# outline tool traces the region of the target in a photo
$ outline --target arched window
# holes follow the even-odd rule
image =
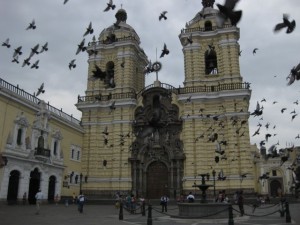
[[[107,87],[112,88],[116,87],[115,86],[114,73],[114,68],[115,66],[113,62],[111,61],[109,61],[106,65],[106,71],[107,75],[105,81],[105,82],[107,85]]]
[[[212,25],[211,21],[206,21],[204,25],[205,27],[205,31],[212,31]]]
[[[54,155],[57,156],[57,141],[54,141],[53,152]]]
[[[80,151],[78,151],[77,154],[77,160],[80,160]]]
[[[74,159],[74,155],[75,151],[73,148],[71,151],[71,159]]]
[[[22,143],[22,132],[23,134],[22,128],[19,128],[17,134],[17,145],[21,145]]]
[[[214,49],[214,47],[210,47],[210,49],[205,52],[205,73],[206,75],[211,74],[216,74],[218,73],[217,64],[217,57],[216,53]]]

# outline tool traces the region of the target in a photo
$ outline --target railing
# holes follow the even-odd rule
[[[41,100],[35,96],[27,92],[22,89],[20,89],[18,85],[16,86],[13,85],[7,82],[0,78],[0,86],[19,95],[20,97],[24,98],[29,101],[37,105],[39,104]],[[46,109],[54,114],[67,120],[78,125],[80,124],[80,120],[79,120],[68,114],[62,111],[62,109],[58,109],[51,105],[50,106],[49,101],[46,106]]]
[[[50,150],[49,149],[39,148],[35,148],[35,152],[34,155],[37,156],[50,157]]]
[[[191,28],[183,29],[182,28],[181,33],[187,33],[199,31],[201,32],[205,32],[214,31],[221,28],[220,28],[216,26],[212,26],[213,27],[209,27],[209,29],[207,28],[199,27]],[[229,24],[226,24],[221,27],[223,28],[221,29],[225,28],[233,27],[233,26]]]
[[[114,100],[121,99],[136,99],[136,93],[132,91],[131,92],[119,93],[104,95],[99,94],[99,95],[80,96],[78,96],[78,103],[83,102],[87,102],[104,101],[108,101],[114,99]]]
[[[88,44],[89,48],[91,46],[97,46],[101,44],[111,44],[115,42],[117,42],[130,41],[128,40],[135,41],[138,45],[139,43],[139,39],[138,41],[135,37],[131,36],[126,36],[128,37],[116,38],[112,40],[106,40],[89,42]]]
[[[204,85],[205,86],[187,87],[182,87],[176,88],[171,85],[165,83],[161,83],[159,87],[166,89],[173,93],[178,94],[200,93],[214,92],[230,90],[245,89],[250,89],[250,83],[246,82],[242,83],[233,83],[214,85],[210,86]],[[120,99],[135,99],[139,98],[139,96],[147,90],[154,87],[158,87],[156,85],[152,84],[144,88],[139,92],[137,94],[133,92],[119,93],[108,95],[96,95],[82,96],[78,96],[78,103],[83,102],[87,102],[104,101]]]

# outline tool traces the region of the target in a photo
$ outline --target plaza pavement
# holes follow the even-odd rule
[[[90,205],[87,203],[84,207],[84,211],[81,215],[77,210],[77,205],[72,205],[66,206],[62,204],[57,205],[53,204],[43,204],[39,215],[34,214],[36,213],[35,205],[7,205],[3,203],[0,206],[0,224],[3,225],[84,225],[124,225],[128,224],[135,225],[145,225],[150,224],[147,214],[143,217],[139,210],[136,214],[131,214],[125,210],[123,213],[123,220],[119,220],[119,209],[117,209],[112,205]],[[242,217],[238,216],[238,207],[234,205],[234,217],[233,221],[234,225],[250,225],[248,224],[261,225],[272,224],[272,225],[295,224],[300,225],[300,203],[290,204],[291,223],[286,223],[286,217],[280,217],[279,206],[265,205],[260,208],[257,208],[253,214],[252,207],[245,205],[245,211],[246,215]],[[204,225],[220,224],[221,225],[228,225],[228,219],[181,219],[172,217],[169,215],[178,215],[178,209],[176,205],[169,205],[167,214],[160,213],[160,205],[153,205],[152,216],[152,225]]]

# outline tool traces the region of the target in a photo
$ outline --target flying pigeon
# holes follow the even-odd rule
[[[29,57],[31,58],[34,54],[39,54],[38,47],[39,49],[39,44],[35,45],[32,49],[31,47],[31,52]]]
[[[259,104],[258,100],[257,103],[256,108],[253,113],[249,114],[251,115],[258,116],[262,115],[263,111]]]
[[[14,58],[19,55],[22,55],[22,50],[21,52],[22,46],[20,46],[18,47],[15,49],[14,48],[14,52],[13,56]]]
[[[16,62],[18,64],[19,63],[18,56],[17,54],[15,57],[14,55],[12,62]]]
[[[94,79],[95,78],[100,78],[100,80],[103,80],[106,76],[106,72],[103,72],[100,67],[95,64],[95,70],[92,71]]]
[[[107,136],[108,135],[109,135],[108,129],[107,125],[102,133]]]
[[[218,174],[218,180],[225,180],[226,179],[226,175],[225,177],[223,171],[222,168]]]
[[[76,55],[80,53],[82,50],[82,52],[86,50],[86,47],[84,46],[85,42],[85,40],[84,38],[78,46],[76,53]]]
[[[66,4],[68,1],[69,0],[64,0],[63,4]]]
[[[44,87],[44,83],[42,83],[40,87],[39,87],[37,92],[36,95],[36,96],[40,95],[40,94],[45,92]]]
[[[226,0],[224,6],[219,4],[217,4],[217,8],[218,7],[220,12],[217,17],[217,22],[219,27],[222,27],[227,19],[230,19],[232,25],[234,26],[238,23],[241,18],[242,14],[242,12],[241,10],[235,11],[233,10],[236,4],[239,0]]]
[[[71,69],[76,67],[75,60],[76,59],[74,59],[70,61],[69,66],[70,71]]]
[[[192,96],[190,96],[186,99],[185,103],[191,102]]]
[[[48,51],[48,42],[46,42],[42,47],[42,48],[39,53],[41,53],[45,51]]]
[[[11,45],[9,43],[9,38],[8,38],[5,40],[6,41],[2,43],[2,46],[6,46],[4,47],[10,48]]]
[[[30,68],[33,68],[38,69],[40,67],[38,65],[39,61],[38,59],[35,63],[34,62]]]
[[[29,25],[26,29],[26,30],[33,29],[33,30],[36,29],[35,21],[34,18],[30,24],[29,22]]]
[[[292,68],[294,69],[291,69],[290,73],[286,79],[289,79],[289,81],[287,85],[289,85],[293,84],[295,80],[299,80],[300,78],[300,63],[295,67]]]
[[[90,22],[88,28],[87,26],[86,31],[83,36],[85,36],[89,34],[92,34],[94,31],[92,27],[92,22]]]
[[[168,50],[166,45],[164,42],[164,46],[162,52],[160,56],[160,58],[164,57],[164,55],[168,55],[169,54],[169,50]]]
[[[257,53],[256,52],[258,49],[259,48],[254,48],[253,51],[253,55]]]
[[[159,21],[163,18],[164,20],[168,20],[167,19],[166,15],[167,11],[163,11],[160,15],[159,17]]]
[[[25,59],[24,60],[22,66],[23,68],[26,64],[27,65],[29,66],[30,64],[29,60],[30,62],[30,57],[29,57]]]
[[[115,106],[115,102],[114,100],[110,106],[109,105],[110,111],[110,113],[117,108]]]
[[[222,155],[226,152],[225,151],[221,149],[221,147],[220,143],[216,142],[216,148],[215,152],[221,155]]]
[[[104,10],[105,12],[110,10],[110,9],[114,10],[116,6],[113,4],[113,0],[110,0],[108,4],[107,2],[107,6]]]
[[[123,69],[125,66],[125,61],[124,61],[120,64]]]
[[[191,44],[193,43],[192,36],[192,32],[187,39],[188,43]]]
[[[151,59],[146,67],[145,65],[144,71],[145,75],[147,72],[147,74],[153,72],[154,70],[153,69]]]
[[[295,30],[296,24],[295,20],[291,21],[291,23],[288,19],[288,15],[287,14],[283,14],[283,22],[281,23],[279,23],[275,26],[274,31],[275,32],[277,32],[284,28],[287,28],[286,33],[288,33],[288,34],[292,32],[293,32],[294,28]]]

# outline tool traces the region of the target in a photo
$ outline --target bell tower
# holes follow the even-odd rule
[[[130,25],[126,23],[127,17],[127,12],[123,9],[119,9],[115,15],[116,21],[110,26],[102,30],[97,40],[94,37],[87,47],[88,59],[88,71],[87,88],[84,96],[78,96],[77,108],[82,112],[82,125],[85,131],[84,136],[82,156],[81,160],[82,166],[82,174],[86,174],[88,178],[88,182],[82,184],[82,190],[90,196],[94,196],[110,197],[112,192],[126,190],[130,190],[132,185],[131,176],[131,170],[128,160],[130,152],[129,151],[133,139],[132,130],[132,123],[134,119],[134,111],[137,104],[137,94],[145,85],[144,67],[149,63],[146,55],[140,45],[140,41],[139,37],[135,31]]]
[[[101,95],[127,92],[131,90],[137,92],[143,88],[145,84],[144,67],[148,62],[147,57],[140,45],[140,41],[139,37],[135,31],[130,25],[126,23],[127,17],[127,12],[123,9],[119,9],[116,14],[116,22],[112,25],[102,31],[99,36],[98,41],[94,39],[89,44],[87,51],[89,54],[88,86],[86,91],[86,95]]]
[[[215,191],[225,189],[229,192],[239,189],[253,193],[255,188],[253,180],[255,176],[252,160],[248,121],[249,115],[248,111],[251,94],[249,83],[244,82],[240,73],[239,62],[240,47],[238,42],[240,29],[229,20],[220,25],[220,11],[214,8],[214,0],[203,0],[201,9],[192,20],[186,23],[186,27],[182,29],[179,38],[182,45],[185,73],[184,87],[179,89],[178,101],[181,105],[180,109],[183,126],[181,137],[183,143],[185,156],[183,182],[183,190],[187,193],[193,190],[193,185],[201,183],[199,174],[210,174],[210,180],[215,180]],[[247,174],[246,178],[242,178]]]
[[[222,27],[219,26],[218,19],[219,10],[213,8],[214,0],[202,0],[203,9],[197,13],[193,19],[187,23],[185,29],[182,29],[179,38],[183,47],[185,71],[185,79],[184,83],[186,87],[204,85],[212,85],[238,82],[242,82],[242,78],[240,74],[239,63],[239,57],[240,47],[238,42],[239,38],[239,28],[230,24],[230,20],[226,21]],[[189,43],[191,39],[193,43]]]

